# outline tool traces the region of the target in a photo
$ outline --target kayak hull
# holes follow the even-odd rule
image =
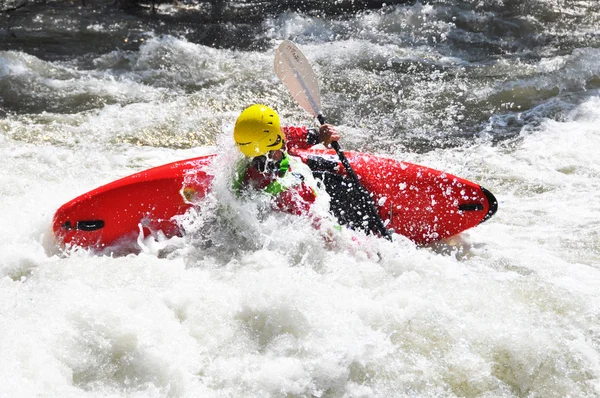
[[[110,247],[136,239],[141,231],[145,236],[154,231],[161,231],[167,237],[179,236],[182,232],[175,217],[183,214],[208,192],[213,178],[209,166],[216,155],[209,155],[163,165],[128,176],[95,189],[66,203],[55,212],[52,225],[54,236],[60,245],[99,249]],[[425,244],[452,236],[474,227],[491,217],[497,209],[497,201],[491,193],[474,183],[441,171],[381,156],[350,152],[344,152],[361,183],[371,195],[378,212],[387,228],[407,237],[418,244]],[[334,151],[308,149],[295,152],[313,171],[316,177],[322,179],[328,192],[332,197],[331,208],[342,224],[354,229],[376,230],[364,212],[364,195],[358,192],[347,176]]]
[[[192,205],[190,199],[205,196],[213,177],[206,171],[215,155],[210,155],[167,164],[150,169],[120,179],[92,190],[62,205],[55,213],[52,224],[54,236],[60,245],[78,246],[87,248],[100,249],[137,239],[141,229],[146,236],[152,231],[161,231],[168,237],[180,235],[180,229],[172,217],[185,213]]]

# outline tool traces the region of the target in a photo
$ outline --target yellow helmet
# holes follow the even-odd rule
[[[234,139],[238,148],[245,156],[250,157],[262,156],[271,151],[280,149],[283,145],[283,134],[281,130],[279,117],[276,111],[269,107],[261,104],[254,104],[245,109],[239,116],[234,127]]]

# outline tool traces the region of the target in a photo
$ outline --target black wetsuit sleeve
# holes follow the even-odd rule
[[[319,133],[317,129],[311,128],[312,129],[308,129],[307,140],[308,144],[313,145],[315,145],[320,143],[319,138]]]

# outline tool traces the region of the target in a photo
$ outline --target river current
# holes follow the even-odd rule
[[[594,0],[445,0],[414,2],[309,2],[297,7],[243,1],[161,3],[153,14],[148,8],[124,10],[103,2],[3,2],[0,13],[0,396],[121,397],[403,397],[600,397],[600,4]],[[238,114],[247,104],[262,102],[277,108],[285,124],[317,125],[288,94],[273,72],[273,56],[279,42],[292,39],[309,59],[319,79],[324,115],[340,129],[342,148],[381,154],[442,170],[481,184],[496,195],[500,210],[491,220],[444,242],[420,248],[399,235],[392,242],[343,230],[332,245],[315,234],[311,222],[282,214],[259,217],[253,207],[240,207],[236,217],[223,220],[207,211],[186,214],[187,236],[168,240],[140,239],[140,254],[102,254],[57,248],[49,231],[52,217],[58,206],[98,186],[154,166],[215,152],[223,156],[215,173],[227,171],[228,154],[235,151],[230,132]],[[215,178],[215,192],[224,192],[228,179]],[[238,207],[227,195],[214,199]],[[194,233],[210,223],[209,232]]]

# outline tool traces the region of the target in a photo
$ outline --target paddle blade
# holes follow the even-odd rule
[[[320,92],[316,76],[310,64],[304,55],[295,44],[287,40],[282,42],[276,51],[274,62],[274,69],[276,74],[284,84],[298,104],[310,114],[317,118],[321,113]]]

